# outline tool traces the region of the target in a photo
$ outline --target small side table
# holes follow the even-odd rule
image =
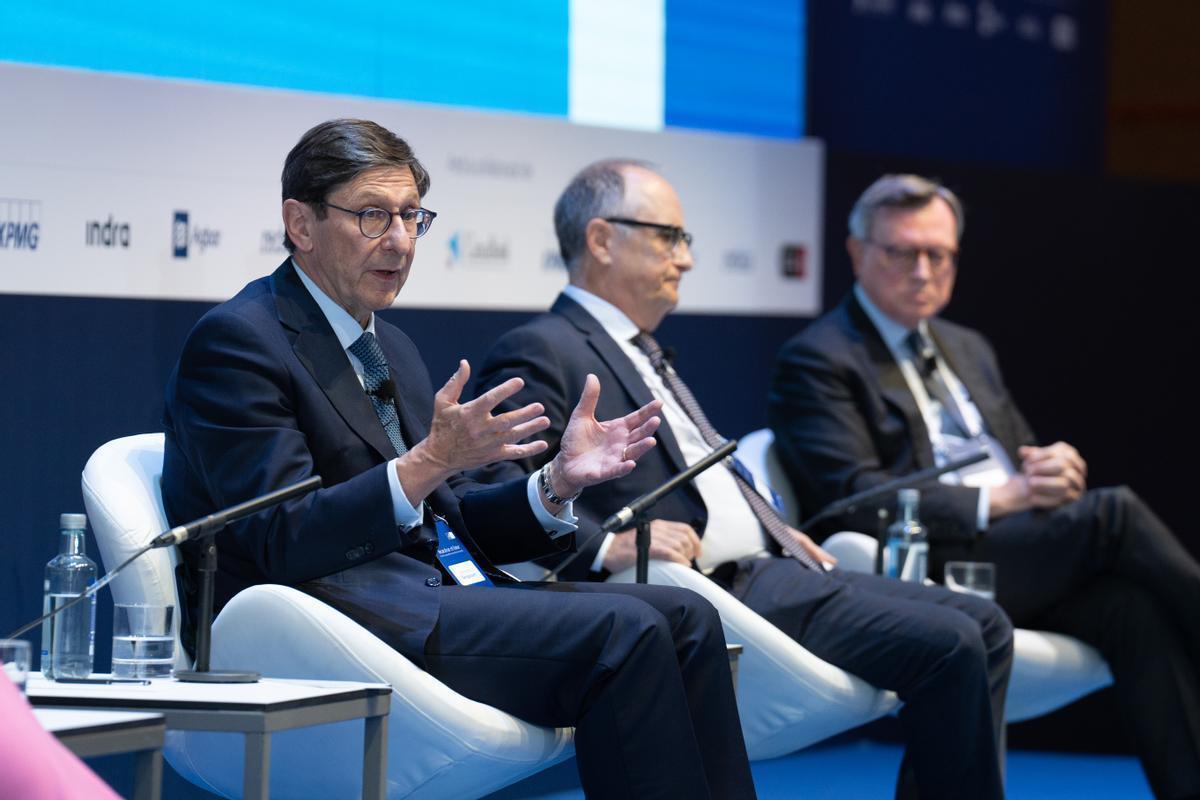
[[[161,796],[162,774],[162,751],[166,727],[163,715],[136,712],[48,708],[35,708],[34,713],[39,723],[73,753],[81,758],[128,753],[135,753],[134,800],[158,800]]]
[[[26,689],[28,699],[36,707],[136,710],[162,713],[167,729],[245,733],[245,767],[242,796],[248,800],[268,800],[269,788],[271,734],[282,730],[364,718],[363,797],[369,800],[384,800],[386,789],[387,717],[390,708],[391,686],[384,684],[332,681],[264,678],[257,683],[241,684],[184,683],[168,678],[151,680],[150,684],[74,684],[49,681],[31,672]]]

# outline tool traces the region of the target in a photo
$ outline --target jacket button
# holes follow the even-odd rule
[[[345,553],[347,559],[352,561],[357,560],[363,556],[363,548],[359,547],[356,547],[349,550]]]
[[[373,553],[374,548],[372,542],[368,542],[363,545],[363,549],[365,553],[369,555],[369,554]]]
[[[441,577],[430,577],[425,580],[425,585],[429,587],[437,587],[441,586],[442,582]]]

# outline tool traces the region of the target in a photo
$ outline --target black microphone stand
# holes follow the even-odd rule
[[[257,682],[259,674],[251,672],[213,672],[209,670],[212,616],[217,552],[212,537],[229,523],[284,501],[307,493],[321,487],[321,476],[313,476],[303,481],[171,529],[160,534],[124,561],[70,600],[9,634],[3,638],[14,639],[48,619],[63,612],[95,594],[110,582],[130,564],[152,549],[174,546],[196,536],[209,538],[201,567],[200,610],[200,624],[197,636],[196,670],[175,672],[175,677],[180,680],[195,682]]]
[[[647,512],[664,496],[724,459],[736,450],[737,440],[729,440],[693,465],[675,475],[659,486],[638,498],[606,519],[602,526],[570,555],[550,572],[555,576],[578,557],[593,540],[617,531],[633,522],[636,530],[635,539],[636,557],[635,579],[639,583],[646,583],[648,579],[648,570],[650,539],[650,522]]]
[[[816,523],[839,514],[853,512],[857,507],[904,488],[913,488],[937,478],[943,474],[960,470],[986,459],[991,455],[985,448],[971,455],[938,467],[927,468],[886,482],[831,503],[820,511],[797,526],[799,530],[808,530]]]
[[[193,670],[177,670],[174,675],[178,681],[208,683],[252,683],[260,680],[260,674],[252,671],[211,671],[210,666],[211,644],[216,571],[218,558],[215,536],[231,522],[277,504],[291,498],[305,494],[320,487],[322,481],[319,475],[254,499],[164,533],[153,542],[154,547],[170,546],[195,537],[206,539],[203,546],[201,563],[198,569],[200,576],[195,664]]]

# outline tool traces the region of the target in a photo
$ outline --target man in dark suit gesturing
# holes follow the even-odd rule
[[[994,352],[981,334],[936,318],[952,296],[963,224],[962,204],[948,188],[914,175],[888,175],[866,189],[851,213],[848,247],[857,283],[850,297],[783,346],[771,392],[770,416],[780,454],[802,504],[813,513],[832,501],[888,480],[986,448],[988,460],[922,488],[920,515],[931,536],[930,573],[939,577],[947,560],[963,558],[997,564],[997,599],[1017,625],[1065,632],[1097,646],[1113,670],[1120,705],[1153,789],[1162,798],[1200,795],[1200,568],[1151,510],[1130,489],[1086,489],[1087,464],[1073,446],[1063,442],[1037,447],[1032,431],[1005,388]],[[831,520],[827,530],[873,525],[873,509],[861,509],[864,515]]]
[[[549,425],[537,402],[497,415],[492,410],[522,387],[516,379],[471,402],[458,402],[469,372],[465,360],[436,396],[417,350],[405,335],[373,314],[391,305],[409,274],[416,242],[436,216],[420,206],[430,178],[405,142],[371,121],[335,120],[310,129],[285,159],[282,182],[288,261],[203,317],[189,336],[167,390],[164,502],[173,524],[319,473],[325,481],[321,490],[232,525],[219,536],[218,604],[249,584],[272,582],[293,585],[345,612],[453,689],[539,725],[575,726],[578,766],[586,793],[598,797],[752,797],[754,792],[740,730],[723,636],[713,607],[690,592],[637,587],[513,584],[490,563],[528,559],[569,546],[575,526],[570,502],[585,488],[627,474],[653,445],[657,403],[602,423],[594,417],[600,386],[589,378],[567,428],[562,453],[535,474],[494,486],[475,484],[459,472],[491,461],[537,455],[544,442],[518,443]]]
[[[909,738],[902,796],[916,788],[920,797],[1002,797],[997,745],[1011,656],[1011,627],[994,604],[935,588],[825,568],[830,557],[803,534],[787,527],[736,472],[719,464],[655,506],[650,555],[699,568],[816,655],[878,686],[896,690],[906,703],[901,715]],[[668,181],[641,164],[621,161],[592,164],[573,179],[555,205],[555,228],[571,282],[548,312],[498,339],[480,372],[480,389],[489,392],[518,376],[527,388],[501,406],[518,408],[518,397],[540,400],[550,419],[548,451],[523,457],[524,467],[535,468],[569,447],[571,402],[591,373],[606,386],[597,413],[619,416],[655,399],[664,402],[658,446],[643,457],[636,472],[596,487],[577,502],[581,536],[595,532],[601,519],[707,455],[721,440],[650,334],[677,304],[680,280],[693,264],[679,199]],[[633,563],[633,531],[624,531],[592,543],[570,567],[576,577],[598,579]],[[488,477],[505,474],[512,464],[488,468]]]

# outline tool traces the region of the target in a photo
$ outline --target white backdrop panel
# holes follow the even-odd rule
[[[5,293],[222,300],[282,260],[279,179],[283,158],[305,129],[330,117],[372,118],[408,140],[433,177],[425,204],[440,214],[430,233],[420,241],[412,274],[397,306],[527,310],[545,309],[564,282],[551,222],[552,204],[573,173],[592,160],[622,155],[656,163],[681,194],[688,229],[695,233],[695,270],[683,281],[681,312],[806,315],[819,314],[823,159],[820,143],[677,131],[647,133],[580,126],[558,119],[326,95],[165,80],[0,63],[0,81],[9,113],[0,129],[0,290]],[[186,245],[172,235],[186,228]]]

